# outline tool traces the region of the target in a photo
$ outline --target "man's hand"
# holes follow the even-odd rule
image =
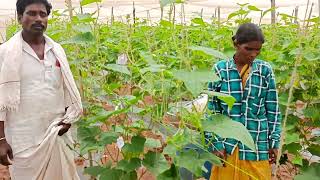
[[[63,123],[62,121],[58,123],[58,126],[62,126],[62,127],[59,131],[58,135],[61,136],[67,132],[71,126],[71,124],[69,124]]]
[[[271,164],[276,163],[277,159],[278,151],[278,149],[269,149],[269,163]]]
[[[11,147],[7,142],[5,139],[0,141],[0,164],[4,165],[5,166],[11,165],[11,164],[8,159],[9,156],[10,160],[14,159],[13,158],[13,155]]]
[[[213,154],[226,161],[227,158],[227,154],[225,149],[219,151],[217,150],[212,152]],[[223,166],[225,167],[226,166],[224,162],[222,161]]]

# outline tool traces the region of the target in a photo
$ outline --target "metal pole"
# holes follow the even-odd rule
[[[275,24],[276,20],[276,16],[275,5],[275,0],[271,0],[271,8],[273,8],[271,12],[271,23],[274,24]]]
[[[318,0],[318,7],[319,19],[320,17],[320,0]]]
[[[221,16],[221,10],[220,12],[221,8],[222,7],[218,6],[218,25],[220,28]]]
[[[298,16],[299,6],[296,6],[295,11],[295,18],[294,23],[297,24],[298,24]]]

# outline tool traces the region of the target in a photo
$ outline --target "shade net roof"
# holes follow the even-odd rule
[[[268,10],[271,6],[270,0],[191,0],[186,0],[182,7],[178,4],[175,8],[175,13],[176,21],[179,22],[183,18],[187,21],[195,17],[201,17],[206,20],[219,17],[223,20],[228,18],[229,14],[239,9],[239,4],[248,3],[262,10]],[[155,22],[160,20],[161,14],[161,8],[159,0],[103,0],[99,5],[95,4],[91,4],[87,5],[82,8],[83,12],[91,13],[96,11],[98,6],[100,7],[99,16],[99,20],[106,21],[110,20],[113,14],[114,19],[119,20],[125,20],[127,16],[133,17],[133,9],[135,9],[135,16],[138,18],[147,18],[150,20]],[[294,10],[298,7],[298,18],[303,19],[306,13],[308,0],[275,0],[277,9],[276,10],[277,14],[283,13],[291,15],[294,15]],[[15,6],[16,0],[0,0],[0,31],[1,35],[0,40],[1,42],[5,36],[5,27],[16,18]],[[53,4],[53,9],[62,11],[67,8],[66,5],[66,0],[48,0]],[[309,11],[312,4],[313,6],[311,14],[315,17],[320,16],[319,9],[319,0],[309,0]],[[80,0],[71,0],[75,13],[80,12]],[[255,21],[259,21],[261,15],[260,12],[254,12],[249,15]],[[166,6],[163,11],[164,19],[169,17],[168,13],[170,10],[170,6]],[[267,14],[263,19],[263,23],[271,23],[271,15]]]

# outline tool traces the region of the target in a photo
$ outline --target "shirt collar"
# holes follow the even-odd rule
[[[236,63],[235,65],[234,59],[233,57],[229,59],[228,62],[229,62],[228,64],[228,68],[231,69],[237,70]],[[252,63],[252,72],[259,71],[258,62],[257,64],[257,59],[255,59]]]
[[[22,37],[22,33],[21,32],[21,37],[20,37],[22,41],[22,47],[24,51],[25,51],[32,56],[37,59],[40,60],[34,51],[29,44],[25,41],[24,41]],[[48,38],[47,36],[44,36],[45,40],[45,47],[44,54],[48,54],[46,53],[48,52],[53,48],[53,44],[52,43]]]

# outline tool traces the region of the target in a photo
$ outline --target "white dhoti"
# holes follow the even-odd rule
[[[27,179],[34,180],[77,180],[79,179],[74,162],[74,158],[72,153],[68,146],[63,137],[58,136],[59,128],[60,127],[52,125],[54,126],[49,130],[45,139],[41,142],[39,146],[31,148],[19,153],[14,155],[14,162],[10,169],[11,178],[19,180]]]

